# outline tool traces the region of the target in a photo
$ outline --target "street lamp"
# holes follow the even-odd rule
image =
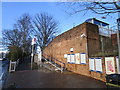
[[[118,15],[117,24],[118,28],[117,32],[117,36],[118,48],[118,74],[120,74],[120,14],[119,10],[120,11],[119,8],[118,9],[119,11],[118,10]],[[120,7],[120,2],[118,2],[117,6]]]
[[[119,60],[118,69],[118,74],[120,74],[120,18],[118,18],[117,21],[118,26],[117,35],[118,47],[118,62]],[[119,16],[118,15],[118,17],[119,17]]]

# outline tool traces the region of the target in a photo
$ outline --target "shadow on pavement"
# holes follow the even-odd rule
[[[30,63],[30,58],[25,58],[27,59],[21,60],[20,61],[16,69],[16,71],[31,70]]]
[[[35,70],[31,70],[30,65],[30,59],[25,59],[25,60],[20,62],[17,68],[17,71],[13,73],[9,73],[9,76],[7,80],[6,86],[3,88],[106,88],[106,86],[104,82],[97,80],[94,79],[89,77],[84,76],[70,72],[59,73],[51,71],[46,70],[44,67],[40,67],[38,71],[37,69]]]

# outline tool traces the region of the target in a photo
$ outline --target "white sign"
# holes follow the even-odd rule
[[[38,61],[41,61],[42,57],[42,53],[39,53],[38,56]]]
[[[31,53],[31,57],[32,56],[35,54]]]
[[[67,58],[67,54],[64,54],[64,58]]]
[[[69,53],[67,56],[67,62],[70,63],[70,59],[71,57]]]
[[[31,45],[37,44],[36,43],[36,38],[33,38],[32,41]]]
[[[71,63],[74,64],[75,62],[75,55],[73,54],[71,54]]]
[[[40,46],[37,46],[37,52],[38,54],[41,53],[41,49]]]
[[[37,51],[38,57],[38,61],[41,61],[42,57],[42,52],[40,46],[37,46]]]
[[[114,57],[105,57],[105,62],[106,70],[106,74],[114,74],[115,72],[115,68]]]
[[[75,56],[75,62],[76,60],[75,64],[80,64],[80,53],[76,53]]]
[[[70,52],[73,52],[73,48],[70,48]]]
[[[82,55],[79,57],[81,57],[80,61],[81,59],[81,64],[86,64],[86,54],[84,53],[79,54]]]
[[[100,58],[95,58],[95,66],[96,72],[102,73],[100,72],[102,72],[102,59]]]
[[[89,58],[89,70],[91,71],[95,71],[95,67],[94,58]]]

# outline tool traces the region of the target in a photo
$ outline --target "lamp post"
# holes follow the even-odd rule
[[[118,28],[117,32],[117,36],[118,48],[118,74],[120,74],[120,17],[118,15],[119,18],[117,20]]]
[[[118,68],[118,74],[120,74],[120,11],[119,13],[120,9],[118,12],[118,13],[117,26],[118,26],[117,35],[118,48],[118,65],[117,70]],[[119,8],[120,6],[120,2],[119,1],[117,5],[118,5]]]

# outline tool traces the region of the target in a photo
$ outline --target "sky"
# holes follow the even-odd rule
[[[79,13],[72,15],[72,16],[65,12],[70,10],[69,6],[68,8],[66,3],[66,5],[65,5],[60,2],[2,2],[2,4],[0,3],[1,6],[0,11],[1,12],[3,13],[0,16],[1,17],[2,17],[2,28],[1,26],[0,24],[0,28],[1,28],[3,29],[1,30],[8,29],[12,29],[14,24],[16,23],[17,19],[18,19],[25,13],[27,13],[33,17],[38,13],[45,12],[54,17],[59,23],[59,30],[58,34],[60,34],[74,27],[75,26],[76,26],[83,23],[86,20],[90,18],[96,18],[102,21],[104,21],[110,24],[110,26],[113,26],[115,23],[117,18],[118,18],[117,14],[112,15],[112,17],[109,17],[109,16],[105,19],[100,18],[105,15],[98,15],[93,13],[89,11],[88,13],[84,15],[84,12]],[[2,35],[1,33],[0,36]],[[68,1],[67,3],[69,3]]]

